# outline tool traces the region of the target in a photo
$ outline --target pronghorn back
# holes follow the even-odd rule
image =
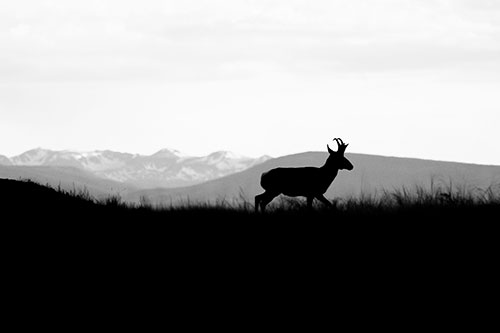
[[[321,189],[323,183],[322,180],[322,174],[320,168],[312,167],[304,167],[288,168],[281,167],[272,169],[262,174],[261,179],[261,186],[267,191],[271,191],[277,193],[294,196],[310,194],[317,192],[322,194]]]

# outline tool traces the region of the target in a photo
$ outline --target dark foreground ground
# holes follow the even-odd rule
[[[300,204],[285,202],[266,214],[255,214],[250,204],[212,206],[204,205],[159,209],[146,205],[130,207],[113,198],[98,203],[83,192],[67,193],[29,182],[0,179],[0,221],[3,253],[2,266],[6,304],[12,309],[30,306],[38,313],[43,309],[55,309],[48,304],[58,302],[57,319],[84,314],[86,323],[88,310],[108,316],[115,309],[135,316],[143,308],[149,313],[177,318],[187,327],[197,322],[204,326],[229,325],[232,317],[239,327],[251,325],[266,317],[295,325],[308,315],[315,320],[303,320],[303,327],[309,328],[319,319],[333,326],[338,325],[333,316],[349,318],[349,328],[366,322],[372,328],[382,323],[400,327],[396,320],[403,319],[405,327],[423,327],[427,319],[438,318],[449,324],[450,320],[462,323],[477,311],[483,319],[470,321],[471,327],[478,328],[487,316],[492,315],[497,293],[500,201],[492,192],[476,201],[464,195],[444,193],[410,195],[404,191],[392,194],[381,201],[368,198],[342,201],[336,210],[316,209],[310,213]],[[86,311],[75,311],[75,304],[83,307]],[[288,312],[288,317],[277,314],[284,309]],[[374,316],[363,315],[362,307]],[[51,317],[41,316],[42,321]]]

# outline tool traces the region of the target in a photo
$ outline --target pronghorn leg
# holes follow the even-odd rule
[[[330,208],[333,208],[333,204],[326,198],[322,194],[317,196],[316,197],[316,198]]]
[[[313,196],[308,196],[307,199],[307,206],[308,210],[311,210],[312,209],[312,205],[314,198]]]
[[[255,212],[258,212],[258,209],[260,204],[262,200],[262,198],[265,194],[265,192],[256,196],[255,197],[255,204],[254,209],[255,207]]]

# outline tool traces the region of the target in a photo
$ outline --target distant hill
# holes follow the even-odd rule
[[[74,167],[101,178],[123,183],[128,183],[140,188],[173,187],[193,185],[241,171],[271,158],[267,156],[256,158],[245,157],[228,151],[220,151],[204,156],[198,157],[185,155],[174,149],[163,149],[152,155],[144,155],[116,152],[108,150],[87,152],[65,151],[59,151],[37,148],[25,152],[10,159],[4,156],[0,156],[0,165],[60,167]]]
[[[77,191],[85,189],[93,196],[100,198],[107,197],[111,195],[123,195],[124,192],[138,190],[134,186],[100,178],[80,169],[73,167],[58,167],[54,166],[50,167],[42,166],[4,166],[0,165],[0,178],[16,180],[31,180],[44,185],[48,185],[55,188],[60,188],[67,191],[77,190]]]
[[[408,158],[389,157],[360,154],[346,154],[347,158],[354,164],[354,170],[350,172],[344,170],[340,172],[326,194],[326,198],[346,197],[377,194],[385,189],[390,191],[404,187],[412,189],[417,185],[429,190],[431,183],[435,186],[448,187],[450,183],[454,186],[464,186],[468,189],[479,188],[486,188],[491,185],[500,183],[500,166],[492,166],[428,160]],[[260,185],[260,176],[264,171],[281,166],[289,167],[310,166],[322,166],[327,158],[327,153],[317,152],[307,152],[273,159],[241,172],[197,185],[173,189],[165,189],[141,190],[125,194],[125,199],[134,202],[139,201],[141,197],[147,198],[153,203],[169,204],[187,200],[204,202],[224,199],[229,200],[242,197],[253,202],[253,196],[264,191]]]
[[[9,158],[5,157],[7,156],[0,155],[0,165],[10,165],[12,164]]]

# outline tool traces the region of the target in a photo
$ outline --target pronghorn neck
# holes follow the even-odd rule
[[[339,170],[338,168],[328,164],[329,163],[325,163],[320,169],[325,178],[331,181],[337,176]]]

